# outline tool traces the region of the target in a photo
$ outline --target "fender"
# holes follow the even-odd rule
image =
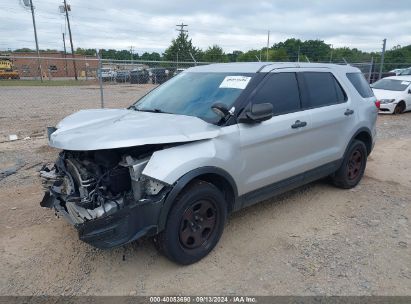
[[[366,132],[369,136],[371,139],[371,146],[369,151],[367,152],[370,154],[374,146],[374,138],[373,138],[371,130],[367,127],[362,127],[358,129],[351,138],[346,147],[346,149],[344,153],[344,158],[349,147],[354,140],[356,136],[362,132]],[[368,150],[368,147],[367,148]]]
[[[187,173],[178,179],[172,186],[172,188],[168,194],[161,209],[161,211],[158,222],[158,232],[162,231],[165,227],[168,215],[169,212],[176,198],[181,192],[191,181],[200,176],[206,174],[214,174],[218,175],[222,177],[227,181],[228,181],[232,188],[234,193],[234,206],[238,200],[238,192],[236,184],[234,180],[231,175],[224,170],[217,167],[210,166],[206,166],[195,169]]]

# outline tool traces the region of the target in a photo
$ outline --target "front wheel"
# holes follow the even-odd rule
[[[394,109],[394,110],[393,114],[396,115],[398,115],[404,112],[405,108],[404,104],[402,103],[404,102],[399,102],[401,103],[398,103]]]
[[[335,173],[332,177],[332,181],[337,187],[345,189],[349,189],[355,187],[359,183],[362,178],[364,174],[366,165],[367,157],[367,150],[365,145],[362,141],[354,140],[350,145],[346,153],[342,163],[339,169]]]
[[[187,265],[197,262],[207,255],[217,244],[222,234],[227,214],[227,206],[223,194],[212,184],[202,181],[193,181],[177,198],[169,214],[166,225],[165,230],[155,237],[156,247],[171,260],[179,264]]]

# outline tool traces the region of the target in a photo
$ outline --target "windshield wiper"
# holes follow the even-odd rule
[[[162,110],[157,108],[151,109],[138,109],[135,107],[133,108],[137,111],[145,112],[160,113],[164,113],[171,114],[171,113],[163,111]]]

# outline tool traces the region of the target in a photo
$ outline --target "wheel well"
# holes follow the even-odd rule
[[[403,106],[403,109],[405,109],[406,105],[404,100],[400,100],[402,101],[399,101],[397,105],[399,105]]]
[[[229,181],[228,181],[223,177],[220,175],[213,173],[206,173],[195,177],[195,180],[201,180],[212,184],[220,190],[223,194],[225,198],[227,203],[228,213],[230,213],[233,209],[235,201],[235,197],[234,190]]]
[[[363,131],[356,135],[354,139],[362,141],[365,145],[367,149],[367,152],[368,156],[371,152],[372,148],[372,139],[369,133],[365,131]]]

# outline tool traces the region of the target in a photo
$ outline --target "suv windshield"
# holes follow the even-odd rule
[[[194,116],[215,124],[220,118],[210,109],[212,105],[217,102],[225,104],[229,110],[230,109],[250,80],[254,74],[242,73],[211,73],[183,72],[176,76],[143,97],[132,107],[135,109],[141,111],[161,112],[175,114]]]
[[[402,80],[388,79],[381,79],[373,84],[372,87],[373,89],[377,89],[395,91],[403,91],[409,86],[411,82],[409,81]]]

